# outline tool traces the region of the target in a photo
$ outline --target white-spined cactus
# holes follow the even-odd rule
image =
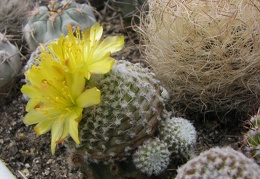
[[[163,141],[167,143],[169,147],[169,150],[178,156],[179,156],[180,153],[184,158],[189,158],[189,153],[196,142],[197,134],[197,133],[193,125],[187,120],[183,118],[177,117],[171,117],[173,118],[168,118],[160,123],[159,132],[159,138]]]
[[[59,38],[61,34],[65,35],[68,33],[67,26],[69,23],[72,27],[76,26],[80,26],[83,30],[93,25],[97,21],[90,6],[86,4],[79,4],[73,1],[65,0],[59,1],[51,0],[48,6],[41,6],[37,7],[31,12],[31,16],[29,17],[28,22],[25,26],[23,30],[24,36],[31,50],[35,50],[40,43],[45,43],[52,40]]]
[[[248,158],[240,152],[236,151],[230,147],[222,148],[217,147],[206,151],[202,153],[198,156],[189,161],[184,165],[178,169],[178,173],[176,179],[186,179],[190,178],[209,179],[223,178],[228,179],[240,178],[242,179],[246,178],[251,179],[259,179],[260,175],[260,168],[253,160]]]
[[[131,155],[131,151],[135,149],[154,134],[160,120],[164,106],[164,100],[161,95],[162,91],[159,81],[155,79],[155,75],[146,68],[142,68],[140,64],[135,64],[125,61],[117,61],[110,73],[100,76],[93,76],[92,80],[90,80],[96,84],[89,84],[95,86],[102,91],[101,98],[101,104],[94,107],[86,108],[84,111],[83,118],[79,125],[80,145],[75,145],[73,141],[68,140],[66,144],[71,150],[84,151],[90,161],[104,161],[106,162],[122,160],[126,156]]]
[[[168,149],[168,147],[166,143],[158,138],[153,138],[146,141],[145,141],[143,145],[142,145],[137,149],[133,155],[133,160],[135,164],[136,168],[137,168],[142,172],[150,176],[154,174],[154,175],[158,175],[166,169],[170,162],[170,157],[171,153]]]
[[[20,52],[18,48],[9,42],[5,35],[0,33],[0,93],[6,93],[8,92],[16,77],[21,68],[21,62],[19,52]]]

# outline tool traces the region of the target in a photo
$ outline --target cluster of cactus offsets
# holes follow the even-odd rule
[[[19,52],[20,52],[18,48],[9,42],[5,35],[0,33],[0,93],[3,94],[8,92],[16,77],[21,68],[21,62]]]
[[[158,138],[153,138],[146,141],[145,141],[143,145],[138,148],[135,152],[133,156],[133,160],[135,164],[136,168],[138,168],[141,172],[145,173],[150,176],[154,174],[154,175],[158,175],[159,174],[166,169],[170,162],[170,157],[171,153],[168,149],[167,143],[166,143],[162,141]]]
[[[255,161],[260,161],[260,106],[257,113],[257,114],[251,117],[250,121],[249,119],[250,130],[246,133],[245,138],[246,141],[248,145],[248,148],[253,157],[257,160]]]
[[[189,153],[196,142],[197,134],[197,133],[193,125],[187,120],[183,118],[177,117],[173,117],[171,118],[167,118],[165,119],[167,120],[161,121],[159,129],[159,137],[162,141],[166,142],[169,147],[169,150],[175,154],[177,154],[177,156],[181,154],[181,157],[188,158],[189,158]]]
[[[35,50],[40,43],[45,43],[52,40],[59,38],[61,34],[65,35],[68,33],[67,26],[69,23],[72,27],[79,26],[83,30],[93,25],[97,21],[90,6],[86,4],[79,4],[73,1],[69,0],[65,0],[59,1],[51,0],[47,6],[43,6],[37,7],[32,11],[28,21],[23,30],[24,36],[31,50]]]
[[[81,144],[77,145],[69,138],[65,143],[70,150],[84,151],[90,161],[98,162],[102,161],[106,163],[118,160],[124,160],[125,156],[129,156],[132,151],[153,135],[161,118],[162,112],[164,108],[164,99],[161,95],[164,89],[160,85],[159,81],[155,79],[155,75],[146,68],[144,68],[139,64],[133,64],[124,60],[116,62],[111,72],[104,75],[94,75],[89,85],[95,86],[102,91],[101,99],[101,103],[94,107],[86,108],[83,113],[83,118],[79,125],[79,133]]]
[[[200,155],[192,159],[178,169],[178,173],[176,179],[196,178],[203,179],[212,179],[219,178],[232,179],[236,178],[245,179],[259,179],[260,175],[260,167],[252,159],[248,158],[240,152],[237,151],[229,147],[223,148],[216,147],[201,153]]]

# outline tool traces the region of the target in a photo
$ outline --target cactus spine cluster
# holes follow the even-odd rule
[[[93,25],[96,21],[95,17],[91,8],[91,7],[86,4],[79,4],[73,1],[64,0],[60,1],[51,0],[48,6],[43,6],[37,7],[32,11],[28,21],[23,30],[24,36],[31,50],[35,50],[40,43],[45,43],[52,40],[59,38],[61,34],[65,35],[68,33],[67,29],[67,25],[69,24],[74,27],[75,26],[80,26],[83,30]]]
[[[8,92],[10,87],[13,83],[17,75],[21,68],[21,62],[19,53],[20,53],[19,49],[15,46],[9,42],[5,35],[0,33],[0,93],[4,93]]]
[[[228,179],[239,178],[243,179],[244,178],[250,178],[255,179],[259,178],[260,174],[260,168],[253,160],[248,158],[240,152],[236,151],[230,147],[222,148],[216,147],[201,153],[200,155],[192,159],[178,169],[178,173],[176,179],[184,179],[193,178],[208,179],[223,178]]]
[[[101,100],[101,104],[93,107],[86,108],[84,111],[83,118],[79,125],[79,132],[81,144],[77,146],[72,142],[67,141],[66,145],[72,150],[84,151],[90,161],[99,162],[97,161],[111,162],[124,159],[124,157],[131,155],[131,152],[154,134],[160,120],[164,106],[164,100],[161,94],[163,90],[160,86],[159,81],[155,80],[155,75],[146,68],[142,68],[140,64],[135,64],[125,61],[117,61],[110,73],[98,76],[93,76],[92,80],[89,85],[93,85],[102,91]]]

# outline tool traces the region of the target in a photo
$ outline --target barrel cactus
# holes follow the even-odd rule
[[[202,153],[198,156],[189,161],[178,169],[178,173],[176,179],[196,178],[205,179],[226,178],[224,179],[243,178],[259,178],[260,174],[260,168],[253,160],[248,158],[240,152],[236,151],[230,147],[222,148],[217,147],[206,151]]]
[[[64,0],[60,1],[51,0],[47,6],[40,6],[35,8],[30,14],[28,21],[23,30],[24,36],[31,50],[35,50],[39,43],[44,43],[49,41],[55,39],[59,38],[61,34],[65,35],[68,33],[67,26],[69,24],[72,26],[80,26],[82,30],[93,25],[96,21],[95,17],[92,10],[90,6],[86,4],[79,4],[73,1]]]
[[[20,53],[19,49],[15,46],[9,42],[5,35],[0,33],[0,93],[6,93],[8,92],[16,77],[21,68],[21,62],[19,53]]]
[[[97,161],[109,162],[126,159],[124,157],[131,155],[132,150],[136,149],[145,140],[151,137],[154,133],[161,118],[161,116],[164,106],[164,99],[161,95],[164,89],[160,86],[159,81],[156,80],[154,74],[139,64],[135,64],[125,61],[117,61],[110,73],[100,76],[94,76],[90,82],[90,84],[95,86],[102,91],[101,104],[84,110],[83,119],[79,126],[80,136],[82,142],[80,145],[76,145],[69,139],[66,143],[67,147],[72,150],[83,151],[90,161],[99,162]]]

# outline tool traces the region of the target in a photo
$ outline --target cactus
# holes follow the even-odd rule
[[[160,123],[159,133],[159,137],[162,141],[166,142],[169,147],[169,150],[178,156],[183,157],[187,159],[189,158],[189,154],[192,148],[196,142],[196,135],[197,137],[196,131],[194,127],[188,120],[178,117],[174,117],[172,118],[168,118]],[[182,156],[179,155],[181,154]]]
[[[98,161],[111,162],[125,159],[125,157],[131,155],[131,151],[136,148],[153,135],[161,118],[161,116],[164,106],[164,100],[161,96],[162,90],[159,83],[155,78],[154,74],[150,72],[147,68],[142,68],[140,64],[135,64],[125,61],[117,61],[111,72],[103,76],[93,76],[89,84],[95,86],[102,91],[101,104],[84,110],[83,118],[79,126],[79,132],[81,144],[77,146],[70,139],[65,143],[70,150],[84,151],[89,160],[92,161],[99,162]]]
[[[250,121],[249,119],[250,130],[246,133],[245,138],[246,143],[247,141],[248,147],[248,148],[253,157],[258,161],[260,161],[260,106],[257,113],[257,114],[251,117]]]
[[[150,176],[154,174],[154,175],[158,175],[159,174],[166,169],[170,162],[170,156],[171,152],[168,149],[168,147],[166,143],[162,141],[161,142],[159,138],[153,138],[146,141],[145,141],[143,145],[139,147],[137,151],[133,154],[133,160],[135,164],[136,168],[138,168],[141,172],[145,173]]]
[[[68,33],[67,26],[69,23],[72,27],[77,25],[81,27],[81,29],[85,29],[93,25],[96,21],[95,17],[91,8],[91,7],[86,4],[79,4],[75,2],[71,1],[65,0],[59,2],[57,1],[51,0],[48,6],[43,6],[37,7],[32,11],[28,21],[23,30],[24,36],[31,50],[35,50],[39,43],[44,43],[49,41],[55,39],[59,38],[61,34],[65,35]]]
[[[178,169],[178,173],[176,179],[194,178],[207,179],[223,178],[227,179],[240,178],[250,178],[255,179],[259,178],[260,174],[260,168],[253,160],[248,158],[240,152],[236,151],[230,147],[222,148],[217,147],[206,151],[202,153],[198,156],[189,161]]]
[[[21,68],[21,64],[19,52],[19,49],[15,46],[9,42],[5,35],[0,33],[0,93],[4,93],[3,94],[8,92],[16,77]]]

